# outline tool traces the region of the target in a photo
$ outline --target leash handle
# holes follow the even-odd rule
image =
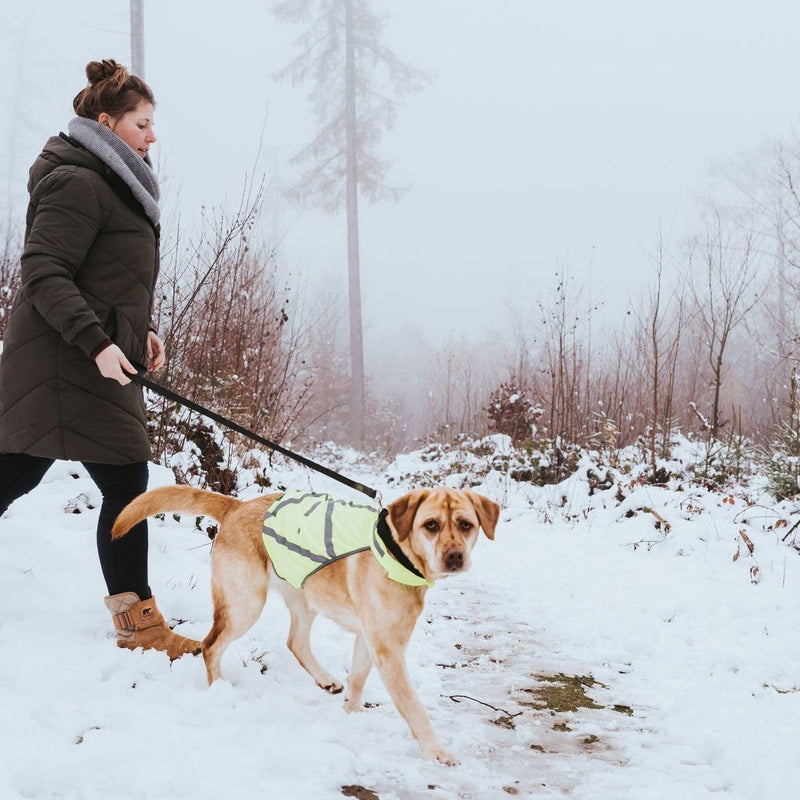
[[[134,375],[130,375],[131,381],[191,410],[233,430],[250,439],[272,450],[280,453],[306,466],[374,499],[378,496],[377,490],[355,481],[265,438],[222,416],[144,377],[146,371],[140,370]]]

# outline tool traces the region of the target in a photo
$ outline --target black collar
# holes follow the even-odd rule
[[[380,510],[377,526],[377,532],[379,537],[389,552],[403,567],[422,580],[426,580],[425,578],[413,564],[399,546],[392,534],[386,519],[389,510],[384,508]]]

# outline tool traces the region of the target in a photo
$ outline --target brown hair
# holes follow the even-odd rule
[[[89,62],[86,67],[86,74],[90,84],[74,97],[73,106],[77,116],[88,118],[96,121],[101,113],[105,112],[115,119],[132,110],[143,100],[155,105],[154,97],[151,89],[141,78],[130,74],[124,66],[111,59]]]

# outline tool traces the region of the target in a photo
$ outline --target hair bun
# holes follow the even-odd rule
[[[90,85],[94,85],[102,81],[111,80],[118,85],[124,84],[128,77],[128,71],[124,66],[112,59],[104,59],[101,61],[93,61],[88,63],[86,67],[86,74]]]
[[[101,113],[107,113],[115,119],[124,113],[132,110],[143,100],[155,105],[152,90],[142,79],[129,73],[126,67],[112,59],[105,59],[88,63],[85,69],[89,84],[77,94],[73,101],[73,107],[77,115],[96,121]]]

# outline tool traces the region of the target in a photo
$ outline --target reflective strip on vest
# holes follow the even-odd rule
[[[301,588],[306,579],[320,569],[338,559],[362,551],[371,550],[391,580],[411,586],[433,586],[431,582],[414,574],[402,565],[387,551],[377,532],[379,508],[372,506],[335,499],[327,494],[299,491],[288,491],[270,506],[265,515],[263,525],[263,540],[276,574],[297,588]]]

